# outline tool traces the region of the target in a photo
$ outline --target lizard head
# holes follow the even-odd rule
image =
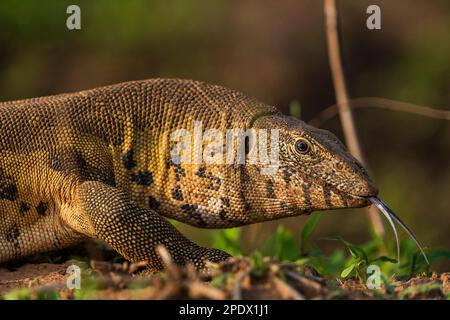
[[[315,128],[295,118],[278,114],[257,118],[252,127],[269,130],[278,129],[279,153],[279,162],[277,170],[273,174],[261,175],[259,183],[266,185],[266,196],[268,206],[280,205],[285,207],[286,211],[280,209],[278,214],[283,216],[307,213],[317,210],[363,207],[371,204],[366,198],[376,196],[378,191],[365,169],[348,151],[335,135],[328,131]],[[265,219],[275,219],[279,217],[273,216]],[[257,185],[256,181],[252,181],[253,186]]]
[[[262,219],[275,219],[285,216],[302,214],[317,210],[361,207],[374,204],[387,219],[391,225],[397,242],[397,255],[399,261],[400,253],[399,239],[394,221],[399,224],[417,245],[428,264],[428,259],[422,247],[411,230],[406,225],[382,200],[377,197],[378,191],[365,169],[347,150],[337,137],[328,131],[315,128],[295,118],[278,114],[256,118],[254,128],[278,129],[279,161],[276,172],[264,178],[260,174],[260,183],[265,183],[272,192],[267,192],[268,198],[273,197],[273,201],[263,201],[266,205],[263,211],[266,216]],[[283,200],[285,210],[273,210],[279,202],[279,198]],[[279,213],[268,217],[267,215],[270,210]],[[253,181],[253,186],[257,185],[256,181]]]

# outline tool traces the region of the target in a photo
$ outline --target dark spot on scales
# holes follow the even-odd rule
[[[166,168],[169,169],[171,168],[169,167],[173,167],[175,175],[175,179],[176,181],[180,181],[180,175],[184,177],[186,176],[186,172],[185,171],[183,167],[182,169],[181,163],[177,163],[172,160],[173,159],[169,159],[166,163]],[[179,158],[177,158],[177,162],[179,161]]]
[[[251,207],[249,203],[246,200],[244,192],[241,189],[240,192],[240,197],[243,203],[244,211],[244,212],[248,213],[247,212],[251,211]]]
[[[108,175],[108,176],[101,180],[99,181],[103,181],[106,184],[111,186],[114,187],[116,186],[115,179],[116,178],[112,175]]]
[[[290,184],[291,180],[292,173],[291,172],[289,168],[290,167],[286,167],[283,171],[283,177],[285,181],[286,184]]]
[[[186,176],[186,172],[185,172],[184,168],[182,168],[181,164],[174,164],[173,166],[175,174],[179,174],[183,176],[184,177]]]
[[[153,177],[151,172],[147,171],[139,171],[139,172],[135,174],[133,173],[131,176],[131,180],[135,183],[139,185],[148,186],[152,184],[153,182]]]
[[[77,169],[82,177],[87,180],[95,180],[103,182],[108,185],[115,186],[115,178],[113,172],[108,170],[109,171],[102,170],[88,163],[81,153],[77,151],[74,156]]]
[[[217,191],[219,190],[222,182],[223,181],[219,178],[214,178],[212,175],[210,178],[209,176],[210,182],[207,187],[209,189]]]
[[[3,177],[0,181],[0,199],[3,199],[13,201],[17,199],[18,195],[18,190],[16,185],[14,181],[11,177]]]
[[[325,186],[323,188],[324,198],[327,208],[332,208],[333,205],[331,199],[331,192],[329,187]]]
[[[75,174],[84,180],[91,180],[100,181],[111,186],[115,186],[115,180],[114,173],[110,170],[98,168],[88,163],[80,151],[68,149],[64,149],[59,151],[57,156],[53,157],[50,161],[49,167],[56,171],[65,171],[69,173]]]
[[[7,231],[6,236],[6,240],[9,242],[13,242],[17,244],[18,244],[18,242],[17,240],[20,235],[20,231],[17,225],[15,224]]]
[[[225,197],[221,197],[221,202],[222,202],[224,206],[229,207],[230,207],[230,202],[229,198]]]
[[[230,201],[228,197],[222,197],[220,198],[221,202],[221,209],[219,212],[219,216],[221,220],[227,220],[227,210],[224,208],[230,208]]]
[[[185,204],[181,206],[182,211],[186,214],[191,216],[197,220],[197,224],[200,226],[206,226],[207,224],[203,219],[201,216],[201,214],[197,211],[198,207],[198,205],[194,204]]]
[[[125,168],[129,170],[135,167],[136,166],[136,162],[134,159],[134,154],[133,150],[129,150],[123,155],[122,160],[123,164]]]
[[[48,204],[44,202],[41,201],[36,208],[38,214],[43,216],[45,215],[48,208]]]
[[[180,164],[174,164],[173,167],[176,181],[180,181],[180,175],[184,177],[186,176],[185,170],[182,168]]]
[[[276,196],[275,194],[273,182],[270,180],[268,180],[266,184],[267,196],[268,198],[273,199],[271,198],[276,198]]]
[[[168,169],[172,166],[173,162],[172,159],[168,159],[166,162],[166,169]]]
[[[185,204],[181,206],[181,208],[183,212],[183,213],[187,214],[191,214],[195,212],[197,210],[198,206],[199,205],[191,204]]]
[[[88,165],[86,160],[81,152],[76,151],[73,153],[73,157],[75,161],[76,167],[76,168],[85,169]]]
[[[148,204],[151,209],[156,210],[159,208],[160,204],[156,199],[157,198],[155,198],[151,196],[149,196],[148,199]]]
[[[196,173],[196,174],[198,177],[202,177],[202,178],[206,177],[206,167],[200,167]]]
[[[219,213],[219,216],[221,220],[225,220],[227,219],[226,216],[226,212],[223,208]]]
[[[183,200],[183,195],[181,189],[178,187],[172,190],[172,197],[177,200]]]
[[[206,167],[203,166],[198,169],[199,170],[195,173],[198,177],[202,178],[206,178],[210,180],[210,182],[207,186],[207,188],[213,190],[217,191],[219,190],[222,183],[222,181],[219,177],[215,177],[212,175],[207,175],[206,172]]]
[[[311,184],[306,182],[303,182],[302,185],[303,196],[304,202],[305,207],[308,208],[312,206],[311,200],[311,196],[309,191],[311,186]]]
[[[341,200],[343,205],[346,207],[348,206],[348,199],[350,199],[352,198],[343,193],[339,192],[338,195]]]
[[[19,207],[20,213],[24,214],[30,210],[30,205],[27,203],[22,201],[20,204],[20,209]]]

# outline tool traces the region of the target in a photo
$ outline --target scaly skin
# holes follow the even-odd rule
[[[0,103],[0,263],[41,252],[63,248],[89,238],[102,239],[130,261],[147,261],[150,270],[160,270],[162,265],[155,248],[160,244],[164,245],[178,265],[191,262],[199,269],[205,269],[205,260],[217,262],[230,256],[219,250],[200,247],[187,239],[161,216],[172,218],[195,226],[207,228],[226,228],[308,213],[315,210],[367,206],[364,197],[376,195],[377,191],[366,172],[332,133],[314,128],[297,119],[283,115],[273,107],[265,105],[238,92],[221,87],[188,80],[157,79],[118,84],[77,93]],[[177,164],[170,160],[173,145],[169,135],[178,128],[193,129],[194,121],[201,121],[204,129],[259,128],[280,130],[280,169],[272,175],[262,175],[258,164]],[[309,146],[307,153],[299,152],[294,145],[301,137]]]

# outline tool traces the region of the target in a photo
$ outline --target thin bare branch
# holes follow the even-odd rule
[[[362,97],[349,100],[349,105],[352,109],[361,108],[378,108],[395,111],[409,113],[432,118],[437,119],[450,120],[450,111],[423,106],[379,97]],[[320,127],[324,123],[339,113],[338,106],[335,104],[323,110],[319,113],[311,120],[310,119],[309,124],[316,127]]]
[[[324,0],[324,9],[326,25],[326,31],[328,47],[328,53],[335,92],[340,118],[347,146],[351,154],[362,163],[365,163],[363,155],[356,132],[348,97],[347,89],[341,60],[341,54],[338,30],[338,14],[335,0]],[[367,212],[373,229],[376,234],[380,236],[384,235],[384,226],[382,221],[377,213],[375,208],[369,207]]]

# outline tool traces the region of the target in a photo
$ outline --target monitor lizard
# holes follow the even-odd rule
[[[155,271],[164,268],[155,246],[163,245],[177,264],[192,263],[197,269],[205,269],[205,261],[220,262],[231,255],[217,249],[202,247],[185,238],[165,217],[203,228],[227,228],[309,213],[316,210],[363,207],[370,204],[367,198],[376,196],[378,191],[365,169],[332,133],[312,127],[299,119],[282,114],[275,107],[266,105],[237,91],[196,81],[176,79],[153,79],[127,82],[80,92],[0,103],[0,263],[43,252],[60,249],[90,238],[103,240],[130,262],[146,261],[149,269]],[[179,128],[192,129],[195,121],[201,121],[203,128],[228,129],[279,129],[279,168],[274,174],[261,174],[261,164],[220,163],[216,164],[176,162],[172,158],[170,134]]]

